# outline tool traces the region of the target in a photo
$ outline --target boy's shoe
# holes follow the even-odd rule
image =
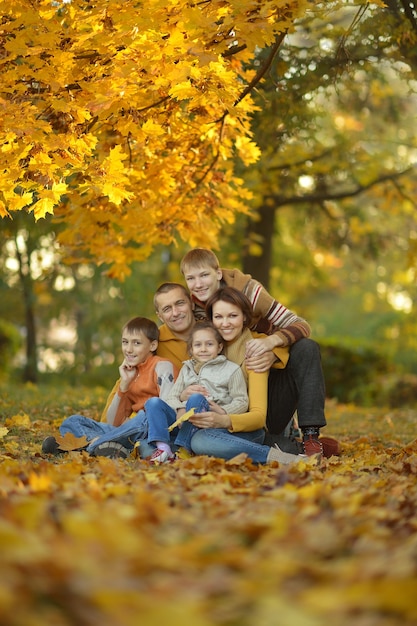
[[[47,436],[42,443],[42,447],[41,449],[43,454],[48,454],[57,455],[65,454],[66,451],[59,448],[59,444],[54,436]]]
[[[318,438],[310,435],[309,437],[302,442],[304,452],[307,456],[311,456],[317,454],[321,454],[325,457],[328,458],[332,456],[340,456],[340,446],[339,442],[335,439],[330,437],[322,437]]]
[[[154,465],[157,465],[165,463],[169,463],[173,462],[176,458],[174,454],[170,455],[167,451],[160,449],[157,448],[152,454],[149,459],[149,462]]]
[[[329,437],[320,437],[319,440],[322,446],[323,450],[323,455],[327,458],[334,456],[341,456],[341,450],[340,443],[336,439]]]
[[[111,458],[128,458],[130,455],[130,450],[125,447],[122,444],[112,441],[102,443],[95,447],[90,456],[105,456]]]

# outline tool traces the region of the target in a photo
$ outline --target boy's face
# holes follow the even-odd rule
[[[131,333],[125,330],[122,335],[122,350],[124,357],[124,361],[127,368],[132,369],[136,367],[147,359],[149,355],[157,349],[158,341],[150,341],[142,331]]]
[[[222,276],[222,272],[221,269],[215,269],[211,267],[194,267],[188,266],[184,272],[184,277],[190,292],[195,298],[201,302],[205,302],[219,289]]]
[[[177,336],[187,338],[194,324],[193,306],[190,300],[178,286],[168,292],[159,294],[156,299],[157,313],[160,320]]]

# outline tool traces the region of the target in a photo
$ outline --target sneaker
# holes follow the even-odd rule
[[[149,459],[149,462],[154,465],[157,465],[165,463],[170,463],[174,461],[175,459],[175,455],[173,454],[170,455],[167,451],[157,448],[152,454]]]
[[[274,461],[284,465],[288,465],[306,459],[306,455],[300,454],[294,454],[285,452],[281,450],[277,444],[274,444],[274,446],[270,448],[267,459],[267,463]]]
[[[125,447],[122,444],[112,441],[102,443],[95,447],[93,451],[91,452],[91,456],[104,456],[112,458],[128,458],[130,455],[130,450]]]
[[[42,447],[41,449],[43,454],[47,454],[58,455],[65,454],[66,451],[59,448],[59,444],[54,436],[47,436],[42,443]]]

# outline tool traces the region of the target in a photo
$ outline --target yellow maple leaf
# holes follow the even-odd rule
[[[110,201],[119,206],[123,200],[130,200],[134,197],[133,193],[121,188],[116,186],[110,182],[103,185],[103,194],[107,195]]]
[[[56,203],[55,203],[53,199],[49,198],[43,198],[34,204],[33,208],[35,219],[37,220],[41,218],[44,218],[47,213],[53,214],[53,210]]]
[[[30,418],[27,414],[23,413],[19,414],[17,414],[5,420],[5,425],[9,427],[29,427],[31,423]]]
[[[55,437],[58,444],[59,449],[66,451],[77,450],[83,448],[87,446],[89,442],[85,436],[81,437],[77,437],[70,433],[66,433],[63,436],[59,435]]]
[[[196,89],[192,86],[190,81],[188,80],[173,86],[169,91],[169,94],[173,97],[179,100],[183,100],[191,98],[197,95]]]
[[[5,427],[0,427],[0,438],[4,438],[7,434],[9,431],[9,429]]]

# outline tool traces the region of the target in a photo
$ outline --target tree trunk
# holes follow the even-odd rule
[[[24,257],[19,248],[19,245],[16,237],[15,246],[16,244],[16,256],[18,261],[20,281],[22,286],[26,328],[26,362],[23,375],[24,382],[29,382],[36,383],[38,379],[37,348],[36,326],[35,319],[35,310],[34,305],[36,296],[33,289],[33,282],[31,277],[30,258],[30,250],[26,249]]]
[[[249,247],[245,248],[243,259],[243,271],[250,274],[261,283],[269,291],[270,271],[272,259],[272,243],[274,231],[274,211],[269,207],[261,207],[258,211],[258,215],[259,219],[255,221],[249,220],[246,231],[246,240],[250,241],[254,239],[261,244],[262,252],[261,256],[257,256],[251,255]]]

